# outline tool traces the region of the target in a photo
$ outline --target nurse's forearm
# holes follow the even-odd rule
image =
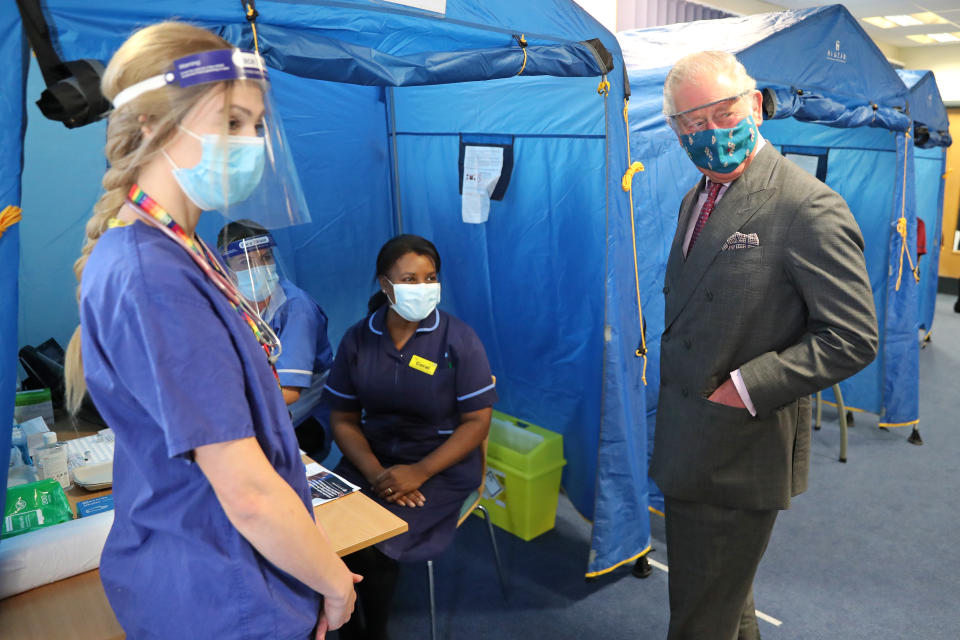
[[[194,452],[196,462],[209,481],[228,519],[239,532],[259,553],[276,566],[325,596],[339,600],[347,598],[353,589],[352,574],[338,556],[296,492],[275,472],[254,437],[197,447]]]
[[[444,443],[415,465],[420,470],[429,478],[437,474],[462,460],[472,451],[479,447],[487,436],[492,412],[491,408],[463,414],[461,424]]]
[[[372,482],[384,469],[380,462],[373,452],[360,427],[360,413],[332,411],[330,419],[333,436],[338,447],[346,458],[358,469],[368,482]]]
[[[281,390],[286,404],[289,405],[299,400],[302,391],[302,387],[284,386]]]

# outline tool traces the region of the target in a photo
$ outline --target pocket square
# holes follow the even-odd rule
[[[759,239],[757,233],[744,234],[740,232],[734,232],[724,243],[721,249],[722,251],[735,250],[740,250],[759,247]]]

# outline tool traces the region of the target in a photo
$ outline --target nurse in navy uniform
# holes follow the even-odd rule
[[[468,495],[479,486],[482,461],[481,445],[488,433],[492,409],[497,397],[486,353],[474,331],[464,322],[436,308],[440,298],[440,257],[432,242],[416,235],[400,235],[387,242],[378,253],[376,277],[380,291],[369,300],[369,315],[349,329],[343,337],[325,388],[325,400],[330,404],[333,436],[344,457],[335,471],[362,487],[366,493],[410,524],[408,532],[345,558],[349,567],[366,577],[358,587],[365,625],[360,620],[341,629],[341,638],[385,638],[387,618],[398,570],[397,561],[425,561],[439,555],[452,541],[460,508]]]

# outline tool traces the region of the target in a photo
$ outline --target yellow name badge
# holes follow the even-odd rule
[[[428,375],[434,375],[438,365],[435,363],[417,355],[414,355],[411,359],[409,365],[412,368],[422,372]]]

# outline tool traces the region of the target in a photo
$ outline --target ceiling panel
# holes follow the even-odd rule
[[[867,17],[920,13],[931,11],[950,21],[950,24],[924,25],[886,29],[875,27],[860,20],[860,24],[875,41],[899,47],[934,47],[949,46],[945,44],[922,44],[908,39],[906,35],[960,31],[960,0],[921,0],[914,2],[907,0],[846,0],[843,5],[856,17],[861,19]],[[778,4],[789,9],[796,9],[835,4],[830,0],[777,0]]]

